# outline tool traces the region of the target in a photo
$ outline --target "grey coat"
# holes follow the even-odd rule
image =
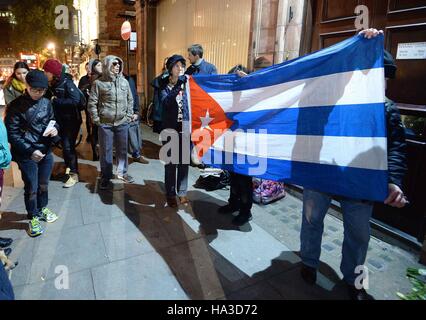
[[[93,83],[89,97],[88,104],[88,109],[95,125],[106,125],[117,126],[131,122],[133,114],[133,99],[131,89],[128,82],[122,74],[124,62],[119,58],[115,56],[108,56],[104,59],[103,66],[103,75]],[[113,75],[111,71],[111,67],[114,60],[120,61],[122,66],[120,72],[117,76]]]
[[[3,89],[4,93],[4,97],[6,105],[8,105],[14,100],[23,94],[19,91],[15,89],[11,84],[10,86],[6,87]]]

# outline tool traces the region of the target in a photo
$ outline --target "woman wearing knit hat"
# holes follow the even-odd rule
[[[79,181],[78,172],[78,160],[75,145],[82,121],[81,113],[79,108],[81,97],[78,89],[73,82],[62,72],[63,68],[62,64],[57,59],[50,59],[45,62],[43,69],[49,81],[49,89],[46,95],[47,98],[51,99],[55,114],[56,119],[59,124],[60,130],[59,134],[62,142],[63,157],[67,169],[66,171],[67,179],[64,185],[65,189],[73,186]]]

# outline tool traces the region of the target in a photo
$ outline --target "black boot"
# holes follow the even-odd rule
[[[357,289],[355,286],[347,284],[347,286],[348,294],[351,300],[375,300],[374,297],[367,293],[365,289]]]
[[[317,270],[304,264],[303,264],[301,269],[300,272],[301,276],[306,283],[310,285],[314,285],[316,283],[317,277]]]
[[[4,248],[8,247],[12,244],[13,240],[9,238],[0,238],[0,248]]]
[[[232,220],[232,224],[236,226],[242,226],[248,222],[252,219],[252,215],[249,211],[249,213],[244,213],[240,212],[238,216],[237,216]]]

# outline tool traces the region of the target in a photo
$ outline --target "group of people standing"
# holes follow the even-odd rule
[[[118,164],[117,178],[129,183],[134,181],[128,174],[129,131],[132,126],[139,127],[138,103],[130,79],[123,76],[123,60],[114,56],[107,56],[103,62],[94,59],[87,65],[88,75],[82,78],[78,89],[65,74],[59,61],[49,59],[44,66],[44,71],[30,70],[24,63],[18,63],[5,93],[7,105],[5,123],[13,157],[20,167],[25,185],[25,203],[30,221],[28,232],[30,236],[40,235],[43,231],[40,221],[54,222],[59,217],[47,208],[48,184],[53,166],[52,144],[61,141],[69,177],[64,186],[69,188],[78,181],[78,162],[74,144],[77,130],[82,123],[80,107],[83,100],[82,95],[87,99],[86,122],[94,153],[94,160],[100,158],[101,168],[100,190],[110,189],[113,175],[113,147]],[[167,59],[165,65],[166,72],[154,81],[156,105],[161,108],[157,120],[158,130],[176,130],[179,137],[179,163],[166,163],[164,176],[167,204],[171,207],[178,207],[177,196],[181,205],[189,204],[187,193],[189,164],[183,161],[185,152],[191,152],[183,148],[184,140],[190,135],[188,123],[190,118],[186,87],[189,75],[216,74],[216,67],[203,59],[203,48],[199,45],[192,45],[188,50],[188,59],[191,64],[186,70],[186,58],[176,54]],[[356,268],[365,262],[370,235],[369,222],[373,206],[371,202],[354,199],[338,198],[342,205],[345,232],[343,241],[341,270],[351,298],[359,300],[371,298],[363,288],[355,287]],[[309,284],[315,284],[321,249],[324,218],[333,196],[314,190],[304,190],[300,255],[303,263],[300,276]],[[389,196],[384,203],[396,207],[403,207],[407,201],[401,189],[402,179],[406,168],[404,131],[397,108],[391,101],[386,101],[388,136]],[[252,196],[252,178],[233,173],[228,204],[219,209],[219,213],[226,214],[239,213],[232,221],[238,227],[251,220]],[[385,64],[385,75],[387,79],[395,77],[396,65],[391,55],[386,53],[384,58]],[[132,157],[145,163],[140,154],[140,144],[132,147]],[[375,37],[381,33],[373,28],[360,33],[367,38]],[[241,67],[231,70],[243,78],[249,72]],[[95,152],[99,142],[99,155]]]

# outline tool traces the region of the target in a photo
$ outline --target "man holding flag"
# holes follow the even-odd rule
[[[370,29],[362,31],[359,35],[312,54],[259,71],[242,78],[235,75],[221,75],[206,77],[192,77],[189,81],[189,98],[191,109],[192,137],[199,156],[205,164],[242,174],[304,186],[304,213],[301,237],[302,277],[310,283],[315,283],[320,253],[324,218],[332,197],[340,197],[344,217],[345,237],[343,244],[343,256],[341,269],[351,298],[359,300],[372,298],[358,281],[356,270],[364,264],[370,236],[369,221],[374,200],[398,207],[404,206],[407,202],[401,189],[401,182],[405,169],[404,132],[398,110],[385,96],[385,78],[393,78],[396,67],[391,57],[386,54],[384,63],[384,32]]]

